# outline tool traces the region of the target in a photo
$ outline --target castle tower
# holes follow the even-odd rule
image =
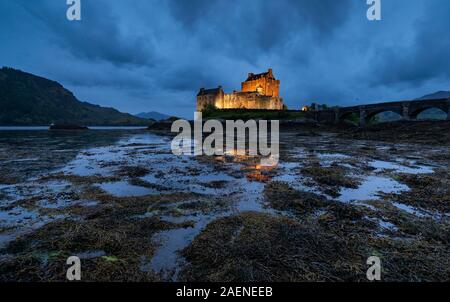
[[[249,73],[246,81],[241,83],[242,92],[256,92],[260,94],[260,95],[274,97],[279,97],[279,93],[280,81],[275,78],[273,74],[273,70],[270,68],[266,73],[257,74]]]

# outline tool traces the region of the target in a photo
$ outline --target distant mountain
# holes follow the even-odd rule
[[[439,99],[450,98],[450,91],[439,91],[434,93],[426,95],[417,99],[418,100],[424,100]]]
[[[158,121],[167,119],[171,116],[163,114],[158,112],[152,111],[151,112],[143,113],[136,114],[135,116],[140,118],[147,119],[152,119]]]
[[[52,123],[59,124],[74,124],[87,126],[92,125],[104,126],[135,125],[148,125],[148,120],[142,119],[126,113],[122,113],[112,108],[107,108],[80,101],[68,90],[58,83],[50,80],[17,70],[5,67],[0,70],[0,125],[48,125]]]

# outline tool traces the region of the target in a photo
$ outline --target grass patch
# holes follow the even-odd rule
[[[265,186],[264,194],[269,203],[272,208],[279,210],[287,210],[292,211],[298,213],[303,213],[310,212],[326,204],[326,199],[322,196],[312,193],[308,192],[304,192],[298,191],[290,187],[287,183],[279,182],[272,182]]]
[[[394,194],[396,199],[400,202],[425,209],[436,211],[443,213],[450,213],[450,175],[444,171],[431,174],[397,174],[395,179],[406,184],[411,190],[407,192],[403,192],[402,194]]]
[[[305,113],[300,111],[278,110],[255,110],[239,109],[219,110],[209,110],[206,112],[204,112],[204,118],[211,119],[236,120],[264,119],[265,120],[302,119],[306,117]]]
[[[265,282],[298,281],[323,281],[362,280],[365,275],[363,268],[363,253],[356,242],[348,242],[329,234],[324,233],[317,229],[309,228],[291,219],[255,213],[246,213],[235,216],[229,217],[214,221],[182,253],[191,264],[182,271],[182,280],[197,281],[218,281],[225,282],[229,281],[244,282],[261,281]]]

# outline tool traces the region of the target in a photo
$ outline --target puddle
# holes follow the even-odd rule
[[[237,201],[231,209],[234,213],[239,212],[244,212],[249,211],[267,213],[275,213],[275,211],[271,209],[264,206],[264,197],[263,192],[265,187],[265,183],[254,181],[250,181],[242,180],[242,189],[241,193],[237,194],[236,199]]]
[[[343,162],[346,160],[352,158],[348,155],[339,153],[316,153],[317,158],[320,160],[320,163],[322,167],[329,167],[334,164]]]
[[[67,207],[76,205],[80,205],[85,207],[89,207],[98,205],[97,201],[80,200],[74,201],[70,199],[67,199],[59,198],[55,200],[44,200],[39,202],[39,206],[42,208],[49,209],[59,209]]]
[[[394,202],[393,201],[392,205],[399,209],[404,211],[410,214],[414,215],[418,217],[429,217],[434,219],[437,220],[450,218],[450,213],[442,213],[434,212],[418,208],[413,207],[402,203]]]
[[[4,232],[0,233],[0,248],[2,248],[19,236],[40,228],[49,223],[53,221],[66,218],[66,216],[62,215],[46,216],[39,215],[35,212],[24,210],[23,212],[21,207],[17,207],[12,210],[8,211],[0,211],[0,226],[8,227],[9,229]],[[12,216],[8,214],[13,213]]]
[[[27,199],[31,197],[40,196],[54,196],[67,190],[70,186],[69,182],[61,181],[51,181],[43,183],[35,183],[33,179],[28,182],[15,185],[7,185],[0,188],[0,194],[4,195],[0,202],[0,206],[4,206],[15,202],[22,199]]]
[[[404,211],[410,214],[415,215],[421,217],[425,216],[424,215],[421,211],[411,206],[404,204],[396,202],[393,202],[392,205],[399,209]]]
[[[165,280],[169,280],[176,281],[178,277],[179,271],[185,262],[184,258],[179,255],[178,252],[187,247],[198,234],[213,220],[219,218],[218,216],[211,216],[191,217],[187,216],[185,220],[192,220],[196,221],[194,227],[175,229],[161,232],[155,235],[152,239],[156,242],[160,242],[161,244],[160,248],[156,251],[150,262],[144,263],[141,269],[144,271],[151,269],[161,274]],[[167,217],[166,220],[170,220]]]
[[[394,170],[395,172],[413,174],[426,174],[433,173],[434,171],[431,167],[425,166],[419,166],[409,167],[402,165],[396,163],[378,160],[374,160],[374,161],[369,162],[369,165],[375,169],[374,173],[375,172],[380,172],[384,170]]]
[[[132,185],[127,181],[121,181],[117,182],[113,182],[103,183],[95,185],[106,192],[111,195],[117,197],[136,197],[154,194],[158,194],[161,193],[156,190],[148,188]]]
[[[392,223],[383,220],[379,220],[379,226],[383,229],[388,230],[394,232],[398,231],[398,227]]]
[[[341,189],[340,193],[341,195],[337,200],[344,202],[357,202],[375,199],[378,199],[380,193],[400,193],[404,191],[409,191],[409,187],[396,181],[392,179],[378,176],[370,176],[363,180],[361,184],[357,189],[345,188]]]
[[[21,226],[28,223],[28,221],[34,221],[38,218],[38,213],[33,211],[30,211],[26,209],[19,206],[9,210],[4,210],[0,211],[0,226],[4,226],[13,227]]]

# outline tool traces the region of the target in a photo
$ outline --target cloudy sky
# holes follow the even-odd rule
[[[66,0],[0,0],[0,65],[13,67],[58,81],[73,92],[80,100],[116,108],[125,112],[155,111],[192,118],[195,107],[195,97],[200,87],[214,87],[221,85],[228,91],[239,89],[248,72],[262,72],[271,67],[281,82],[281,93],[290,108],[298,108],[313,101],[333,105],[345,105],[414,98],[439,90],[450,90],[450,0],[382,0],[382,21],[370,22],[366,19],[367,0],[130,0],[82,0],[82,22],[69,22],[66,18]]]

